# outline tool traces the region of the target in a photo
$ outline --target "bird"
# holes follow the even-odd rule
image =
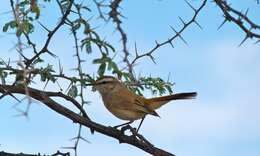
[[[135,120],[142,119],[140,124],[137,130],[138,131],[146,115],[151,115],[155,116],[160,117],[158,113],[155,110],[166,104],[171,101],[174,100],[192,99],[196,97],[197,93],[195,92],[189,92],[172,94],[167,96],[163,96],[151,98],[146,98],[142,96],[136,94],[127,88],[124,84],[114,77],[105,75],[93,82],[93,89],[98,91],[101,95],[104,104],[108,111],[110,111],[113,115],[122,120],[126,120],[129,122],[116,126],[116,128],[121,126],[128,125],[135,121]]]

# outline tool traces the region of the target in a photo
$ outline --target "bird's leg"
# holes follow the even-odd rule
[[[129,121],[129,122],[118,125],[113,127],[114,128],[118,129],[116,128],[121,127],[122,127],[130,124],[134,121]]]
[[[145,116],[143,116],[137,130],[136,129],[136,128],[131,127],[130,124],[131,123],[134,121],[131,122],[131,121],[127,123],[119,125],[120,126],[122,126],[121,130],[123,133],[127,130],[130,130],[132,132],[133,136],[137,137],[138,136],[138,132],[144,120]]]
[[[139,130],[146,116],[145,114],[142,118],[140,123],[138,127],[136,132],[138,133]]]

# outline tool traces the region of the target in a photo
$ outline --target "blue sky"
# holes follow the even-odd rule
[[[218,25],[223,21],[222,16],[218,8],[213,3],[208,2],[198,19],[203,28],[201,31],[195,24],[187,29],[183,35],[188,42],[188,46],[178,39],[174,42],[175,48],[166,46],[155,52],[157,64],[153,64],[150,60],[144,59],[138,63],[136,74],[160,76],[166,78],[170,73],[172,81],[176,83],[173,90],[177,92],[198,91],[198,99],[187,101],[174,101],[158,110],[161,118],[157,118],[150,116],[146,119],[141,129],[141,133],[157,146],[167,150],[179,156],[228,156],[232,155],[241,156],[258,156],[260,152],[260,117],[259,112],[260,72],[259,68],[260,50],[259,46],[249,41],[237,48],[243,37],[244,33],[232,24],[226,24],[222,29],[217,30]],[[12,107],[16,102],[9,98],[5,98],[0,101],[1,124],[0,145],[0,150],[11,152],[43,153],[50,154],[62,147],[74,144],[68,140],[76,134],[77,126],[65,118],[55,113],[40,103],[33,104],[30,113],[30,118],[12,117],[18,113]],[[129,45],[130,51],[136,41],[139,52],[145,52],[154,46],[154,40],[162,41],[166,39],[173,33],[169,27],[170,24],[178,29],[181,25],[178,15],[187,20],[192,16],[192,12],[183,1],[174,2],[169,0],[159,1],[155,0],[151,1],[145,0],[137,2],[132,1],[124,1],[121,12],[128,18],[124,20],[124,27],[129,37]],[[149,155],[140,150],[128,145],[120,144],[115,140],[98,133],[91,135],[88,130],[83,130],[84,137],[92,143],[80,142],[79,155],[113,155],[117,156],[126,155]],[[122,122],[109,113],[103,105],[100,97],[97,93],[87,92],[88,100],[92,101],[91,105],[87,107],[87,111],[91,117],[97,121],[106,125],[116,125]],[[55,37],[52,46],[52,50],[58,53],[62,62],[67,70],[72,66],[70,40],[64,40],[69,37],[62,29]],[[15,57],[16,52],[10,49],[15,41],[11,35],[1,33],[2,52],[0,54],[1,58]],[[253,11],[260,7],[252,1],[233,1],[233,6],[245,9],[250,6],[249,16],[256,19],[259,24],[259,12]],[[117,46],[119,41],[117,34],[110,29],[112,25],[100,26],[100,32],[105,32],[108,39]],[[49,18],[55,15],[54,9],[46,9],[42,21],[49,21],[49,25],[56,24],[55,19]],[[38,30],[34,37],[37,41],[42,42],[42,30]],[[2,24],[4,20],[10,18],[9,14],[0,15]],[[0,10],[8,10],[8,1],[5,1]],[[87,71],[95,71],[94,67],[86,65]],[[199,5],[199,1],[192,1],[194,5]],[[56,60],[49,60],[56,64]],[[20,107],[26,106],[24,102]],[[94,54],[89,58],[95,58]],[[88,60],[86,64],[92,63]],[[147,92],[147,96],[152,96]]]

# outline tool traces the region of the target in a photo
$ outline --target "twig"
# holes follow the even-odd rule
[[[70,2],[68,6],[66,11],[62,17],[60,21],[55,27],[52,31],[49,31],[47,40],[46,40],[44,45],[40,51],[30,59],[26,62],[26,68],[28,68],[34,60],[40,56],[42,54],[46,52],[49,53],[51,52],[48,50],[48,46],[53,36],[57,31],[65,22],[67,18],[71,11],[72,4],[74,3],[74,0],[70,0]]]
[[[258,25],[255,23],[250,19],[249,18],[247,14],[248,14],[248,10],[244,13],[241,12],[233,8],[228,4],[226,0],[214,0],[214,1],[221,10],[223,13],[225,18],[221,25],[218,27],[220,28],[227,22],[231,22],[235,24],[245,33],[245,37],[239,45],[240,47],[247,39],[251,38],[252,40],[253,38],[260,39],[260,33],[253,32],[252,30],[259,30],[260,32],[260,25]],[[245,26],[248,25],[249,25],[249,27]]]
[[[201,29],[201,27],[196,20],[197,16],[198,16],[200,11],[203,9],[206,4],[207,0],[204,0],[201,5],[198,9],[195,9],[190,3],[186,1],[187,4],[191,7],[194,12],[194,14],[192,18],[187,22],[186,22],[181,18],[179,16],[179,18],[183,24],[183,27],[178,31],[177,32],[174,28],[175,35],[170,38],[169,39],[165,41],[160,43],[156,41],[155,40],[156,45],[152,49],[147,52],[144,53],[140,55],[137,52],[135,57],[132,61],[131,64],[132,66],[140,59],[144,57],[149,57],[154,63],[154,57],[152,55],[156,50],[163,46],[167,44],[169,44],[173,47],[172,41],[179,37],[184,41],[182,42],[187,43],[183,38],[181,35],[184,31],[185,30],[193,23],[194,23],[200,27]]]
[[[124,30],[123,29],[121,24],[122,22],[119,18],[119,16],[122,16],[120,12],[118,11],[120,3],[123,1],[121,0],[113,0],[112,2],[111,0],[110,7],[111,11],[109,13],[109,17],[112,18],[113,22],[116,24],[116,28],[119,32],[121,36],[121,38],[123,49],[124,56],[123,60],[126,64],[129,72],[131,75],[132,79],[136,79],[134,78],[133,67],[129,59],[129,52],[127,48],[127,36]]]

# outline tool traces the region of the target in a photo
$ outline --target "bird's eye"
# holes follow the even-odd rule
[[[108,81],[104,81],[100,82],[100,84],[106,84],[110,82]]]

